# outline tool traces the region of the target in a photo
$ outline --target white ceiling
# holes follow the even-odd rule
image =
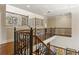
[[[39,14],[45,16],[50,16],[59,15],[67,13],[69,13],[71,8],[77,5],[65,4],[29,4],[30,6],[30,8],[25,7],[28,5],[26,4],[10,4],[12,5],[19,8],[30,11],[31,12]],[[47,12],[50,11],[50,13]]]

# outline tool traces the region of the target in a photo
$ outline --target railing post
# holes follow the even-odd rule
[[[30,34],[30,55],[32,55],[33,51],[33,31],[31,27]]]
[[[14,55],[16,55],[16,27],[14,27]]]
[[[50,49],[49,51],[50,47],[50,43],[47,44],[47,45],[49,49],[48,48],[48,55],[50,55],[51,54]]]
[[[78,50],[78,54],[79,56],[79,52]]]
[[[46,39],[46,38],[47,34],[46,36],[47,29],[45,27],[45,41]]]
[[[52,28],[50,28],[50,38],[52,35]]]

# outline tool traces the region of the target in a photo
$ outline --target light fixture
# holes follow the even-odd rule
[[[30,5],[26,5],[27,8],[30,8]]]
[[[47,11],[47,13],[51,13],[51,11]]]
[[[51,11],[47,11],[47,12],[42,15],[47,15],[51,13]]]

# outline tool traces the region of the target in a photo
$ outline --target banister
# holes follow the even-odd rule
[[[36,41],[35,43],[37,44],[38,46],[36,46],[37,48],[35,51],[37,50],[37,53],[39,50],[38,48],[39,48],[39,46],[42,47],[41,45],[39,45],[39,43],[42,43],[42,44],[46,49],[45,51],[47,51],[48,52],[48,54],[51,54],[52,53],[53,54],[54,52],[50,49],[50,44],[47,45],[48,41],[46,40],[45,41],[42,41],[42,38],[40,38],[39,36],[36,35],[33,35],[34,33],[33,30],[36,30],[31,28],[30,30],[29,29],[24,29],[24,30],[16,30],[16,28],[14,28],[14,38],[15,39],[14,42],[16,42],[16,43],[14,43],[15,45],[14,45],[14,48],[16,48],[15,46],[16,46],[17,42],[20,43],[23,47],[20,48],[24,49],[24,47],[27,48],[24,46],[25,43],[27,45],[28,48],[27,51],[29,51],[29,48],[30,48],[30,50],[31,52],[30,53],[31,56],[34,51],[33,51],[34,50],[32,46],[33,46],[34,41],[33,41],[34,40],[33,37],[35,37],[35,41]],[[45,35],[48,35],[49,36],[49,34],[52,34],[52,32],[51,33],[52,29],[51,29],[51,31],[46,31],[50,29],[44,29],[45,30]],[[21,39],[24,39],[23,41]],[[28,44],[30,47],[28,47]],[[21,35],[23,35],[23,37]],[[20,43],[20,41],[22,42]],[[24,43],[23,45],[22,43]],[[31,44],[29,45],[29,43]],[[39,52],[38,54],[40,54]],[[39,30],[39,29],[36,29]],[[46,39],[46,37],[45,38]],[[28,39],[28,38],[30,38]],[[31,40],[29,41],[29,40]],[[26,42],[28,42],[26,43]],[[43,50],[45,50],[43,49]],[[35,33],[36,34],[36,33]],[[32,36],[33,35],[33,36]],[[28,36],[28,37],[27,36]],[[51,36],[50,36],[51,37]],[[17,40],[18,39],[18,40]],[[47,41],[47,42],[46,41]],[[31,43],[30,42],[31,42]],[[46,42],[46,43],[45,42]],[[30,47],[31,47],[31,48]],[[15,53],[16,54],[16,53]],[[22,53],[21,54],[22,54]]]
[[[50,52],[54,53],[53,52],[50,48],[50,47],[47,46],[38,36],[34,35],[32,36],[37,38],[35,40],[37,40],[38,39],[40,42],[41,43],[50,51],[47,52],[51,53]],[[38,50],[38,49],[37,48],[37,50]]]

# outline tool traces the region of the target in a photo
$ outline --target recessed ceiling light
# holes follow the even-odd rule
[[[29,6],[31,5],[26,5],[27,8],[31,7]]]

